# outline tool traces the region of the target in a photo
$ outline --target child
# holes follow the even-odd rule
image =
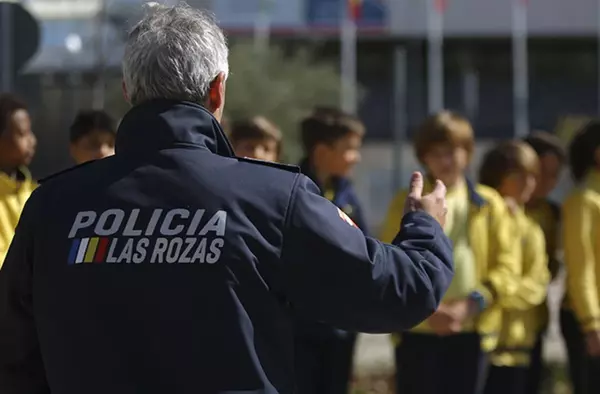
[[[101,159],[115,154],[115,148],[116,129],[114,121],[105,111],[89,110],[79,112],[70,128],[70,152],[72,157],[77,164],[81,164],[86,162]]]
[[[235,152],[237,156],[275,162],[279,161],[281,153],[282,143],[282,136],[280,130],[268,120],[260,115],[253,118],[235,122],[234,121],[228,134]]]
[[[351,183],[348,178],[353,168],[360,160],[360,150],[365,129],[362,123],[356,118],[335,109],[327,108],[316,108],[314,113],[301,122],[301,137],[306,156],[301,165],[302,171],[320,186],[323,195],[334,203],[352,219],[358,227],[365,231],[366,225],[362,216],[361,209]],[[356,335],[315,322],[311,322],[296,318],[295,339],[296,371],[299,394],[347,394],[351,373],[353,352]]]
[[[535,345],[540,325],[540,316],[535,310],[544,302],[550,275],[547,265],[546,247],[543,231],[539,225],[526,216],[522,207],[529,201],[536,187],[536,178],[539,173],[539,160],[535,151],[526,143],[518,141],[511,141],[500,144],[485,155],[480,172],[480,182],[497,190],[504,198],[508,208],[511,225],[512,247],[519,251],[520,276],[513,290],[513,295],[503,300],[502,328],[498,345],[491,356],[491,363],[485,393],[490,394],[527,394],[531,351]]]
[[[560,316],[562,333],[566,344],[569,362],[569,368],[574,394],[600,394],[600,241],[600,159],[600,122],[592,122],[582,129],[574,138],[569,147],[569,159],[572,175],[578,186],[568,196],[562,206],[564,258],[567,276],[565,298]]]
[[[452,112],[444,111],[431,116],[422,124],[415,137],[415,148],[417,157],[426,170],[429,180],[425,188],[430,190],[435,179],[443,180],[448,189],[447,199],[448,210],[445,232],[454,243],[455,276],[441,305],[430,318],[412,330],[394,338],[400,343],[396,348],[397,392],[403,394],[434,394],[452,392],[464,394],[478,394],[483,389],[487,359],[486,352],[495,347],[501,325],[501,313],[500,304],[510,291],[509,286],[518,275],[518,267],[513,256],[506,205],[496,191],[488,187],[474,184],[466,179],[465,174],[473,153],[474,140],[472,127],[466,119]],[[388,242],[394,238],[400,226],[407,190],[399,193],[392,201],[383,227],[382,240]]]
[[[557,256],[560,222],[560,206],[548,199],[548,195],[553,191],[559,180],[563,165],[566,159],[566,155],[558,137],[549,133],[541,131],[535,131],[523,140],[536,151],[540,162],[540,169],[535,190],[531,199],[526,205],[526,214],[540,226],[544,232],[548,259],[548,266],[553,280],[558,273],[560,266]],[[543,337],[549,321],[549,311],[547,305],[544,301],[535,311],[540,324],[537,328],[538,338],[531,356],[531,362],[529,370],[529,381],[527,393],[535,394],[539,393],[542,378],[543,364],[542,356],[543,352]]]
[[[36,147],[36,138],[31,129],[31,122],[26,105],[17,98],[8,94],[1,94],[0,99],[0,268],[3,262],[13,237],[18,220],[26,201],[37,185],[32,179],[30,173],[27,168],[34,156]]]

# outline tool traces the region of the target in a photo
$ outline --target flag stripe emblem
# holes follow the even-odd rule
[[[84,261],[86,263],[92,263],[94,259],[94,257],[98,244],[99,238],[97,237],[92,237],[94,238],[90,238],[87,249],[85,254]]]
[[[68,263],[70,264],[74,264],[76,260],[77,254],[79,249],[80,239],[74,239],[70,249],[69,254]]]
[[[103,262],[105,258],[107,251],[109,240],[108,238],[100,238],[99,244],[97,249],[96,254],[94,261],[97,263]]]
[[[83,238],[80,243],[75,262],[77,264],[79,264],[83,262],[85,257],[85,253],[89,242],[89,238]]]

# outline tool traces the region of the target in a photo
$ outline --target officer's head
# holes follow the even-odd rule
[[[282,138],[281,131],[271,122],[263,116],[256,116],[252,118],[234,121],[228,133],[229,138],[237,156],[276,162],[279,158],[281,152]]]
[[[20,166],[29,165],[34,156],[37,142],[36,138],[32,131],[30,116],[24,103],[14,96],[9,94],[0,94],[0,169],[5,170],[12,170]]]
[[[360,150],[365,131],[365,127],[358,118],[334,108],[319,107],[314,110],[312,114],[303,120],[301,124],[301,137],[305,152],[311,164],[317,172],[326,176],[347,176],[353,168],[361,159]]]
[[[216,119],[221,120],[225,98],[225,84],[228,74],[228,48],[224,34],[210,15],[200,10],[185,5],[167,6],[150,3],[145,7],[145,16],[131,30],[126,45],[122,68],[123,74],[123,86],[125,98],[134,106],[152,99],[169,99],[189,101],[202,105],[215,115]]]
[[[454,185],[463,177],[472,157],[474,145],[474,134],[470,122],[462,116],[450,111],[442,111],[426,118],[417,131],[414,138],[414,147],[416,155],[431,177],[442,180],[449,188]]]
[[[106,112],[97,110],[84,110],[79,112],[70,128],[70,152],[73,159],[78,164],[107,157],[114,154],[115,139],[116,135],[115,122]]]

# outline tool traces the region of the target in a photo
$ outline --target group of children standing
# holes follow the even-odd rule
[[[448,216],[444,230],[454,244],[455,277],[439,309],[423,323],[411,330],[394,335],[397,376],[397,393],[402,394],[497,394],[535,394],[541,389],[543,336],[548,323],[547,286],[556,276],[561,265],[557,252],[563,248],[567,282],[560,320],[567,348],[574,394],[600,394],[600,241],[600,147],[600,123],[590,123],[576,135],[569,148],[569,165],[577,186],[564,202],[562,209],[547,198],[556,185],[567,157],[556,137],[545,132],[534,132],[525,139],[502,142],[485,154],[476,183],[467,176],[475,145],[473,128],[468,120],[450,111],[444,111],[427,118],[416,132],[414,143],[415,154],[428,175],[426,188],[431,188],[437,178],[447,185]],[[360,160],[360,151],[365,128],[358,118],[333,108],[317,108],[299,124],[305,156],[300,165],[303,172],[319,185],[323,196],[332,201],[365,232],[366,226],[359,202],[349,179],[352,169]],[[36,143],[26,105],[13,96],[0,94],[0,266],[8,248],[23,205],[36,186],[27,168],[35,152]],[[348,392],[356,334],[295,316],[296,376],[300,394],[340,394]],[[70,129],[70,153],[77,164],[114,154],[116,123],[103,111],[84,111],[78,114]],[[267,119],[261,116],[231,123],[225,127],[237,155],[269,161],[280,161],[282,146],[282,132]],[[400,191],[391,202],[380,238],[388,243],[397,235],[407,191]]]
[[[439,309],[426,321],[409,331],[394,335],[397,393],[402,394],[535,394],[540,392],[543,372],[543,341],[549,318],[546,302],[548,284],[555,279],[562,264],[558,254],[563,248],[567,281],[565,298],[561,310],[561,326],[568,350],[569,368],[575,394],[600,393],[600,242],[593,242],[600,238],[600,123],[590,123],[576,135],[569,148],[569,164],[577,186],[561,207],[547,198],[559,181],[567,156],[557,137],[546,132],[533,132],[526,139],[501,142],[486,153],[475,182],[467,176],[475,145],[474,132],[468,120],[450,111],[443,111],[427,118],[416,132],[414,143],[415,154],[428,175],[427,189],[438,179],[447,185],[448,214],[445,231],[454,244],[455,277]],[[323,194],[347,213],[364,231],[366,227],[357,198],[348,179],[353,166],[359,161],[364,127],[357,118],[333,109],[318,108],[299,125],[306,158],[301,163],[302,170],[320,186]],[[299,394],[340,394],[348,392],[356,335],[296,317],[296,359]],[[232,124],[229,134],[237,154],[265,160],[278,160],[281,149],[281,133],[263,117]],[[389,243],[398,233],[407,191],[401,191],[392,200],[379,238]]]

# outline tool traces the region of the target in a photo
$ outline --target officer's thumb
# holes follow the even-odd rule
[[[435,196],[437,198],[445,198],[447,190],[445,185],[441,180],[437,180],[433,191],[431,194]]]
[[[422,197],[423,189],[423,177],[421,173],[419,172],[414,172],[411,177],[410,185],[409,190],[409,197],[415,199],[419,199]]]

